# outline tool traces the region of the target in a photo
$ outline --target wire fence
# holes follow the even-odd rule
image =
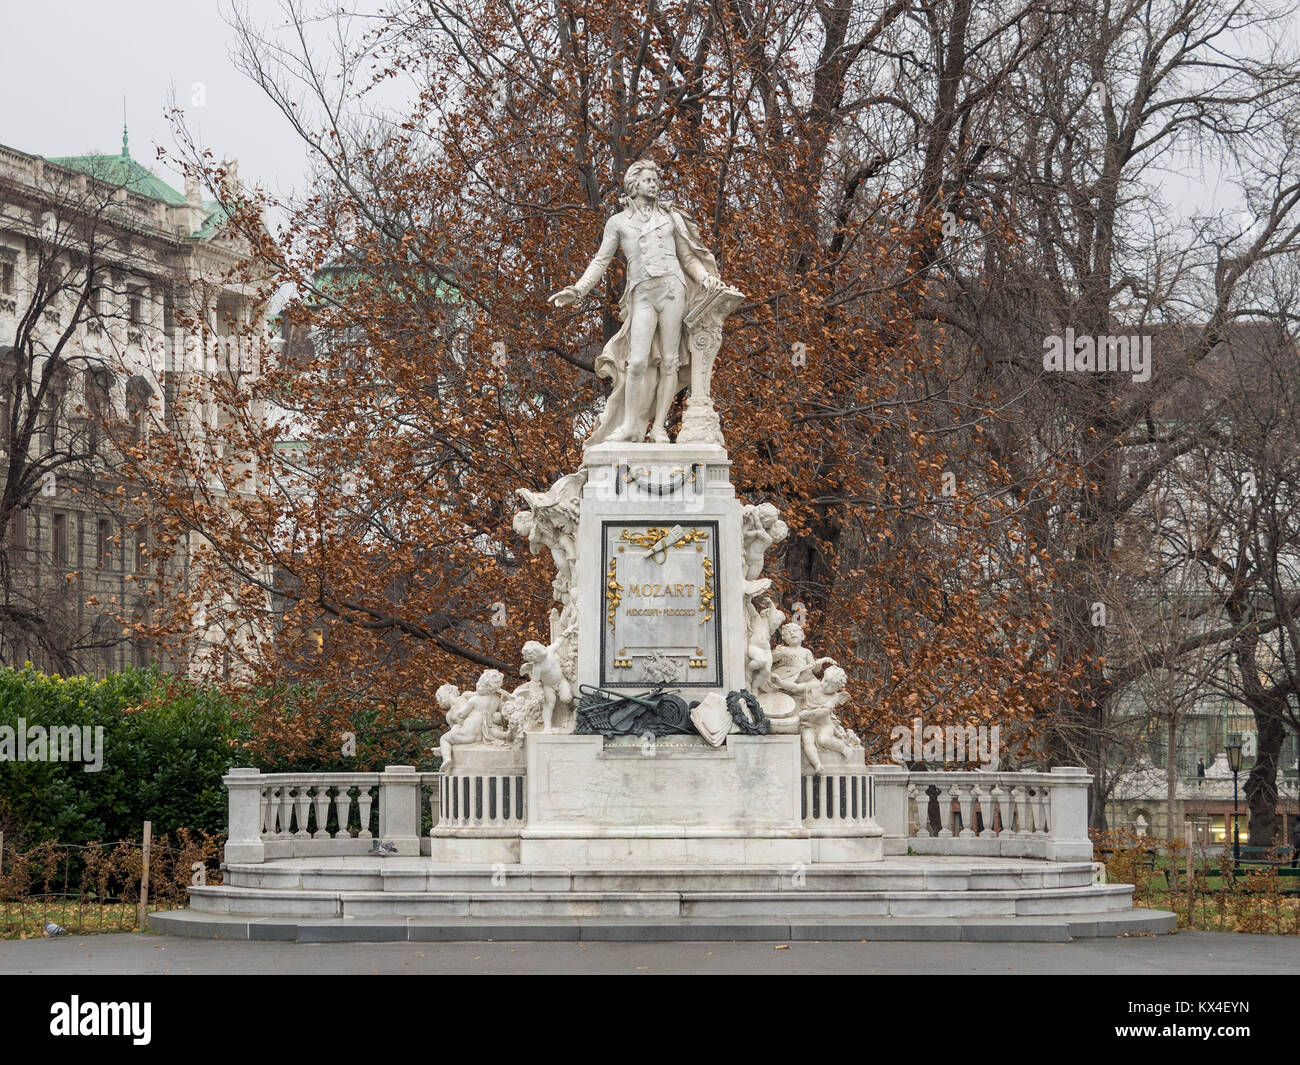
[[[147,912],[185,907],[188,886],[221,883],[220,859],[225,836],[182,830],[150,838],[147,825],[141,839],[73,844],[47,840],[25,850],[5,847],[0,834],[0,938],[29,938],[67,932],[71,934],[137,930]]]
[[[1166,839],[1140,835],[1123,829],[1093,834],[1095,853],[1106,864],[1107,882],[1133,885],[1135,906],[1172,911],[1177,915],[1179,928],[1269,934],[1300,935],[1300,871],[1289,859],[1235,861],[1231,842],[1211,847],[1186,838]]]

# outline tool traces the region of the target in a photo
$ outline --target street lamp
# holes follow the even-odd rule
[[[1225,746],[1229,767],[1233,773],[1234,787],[1233,831],[1234,837],[1234,865],[1239,865],[1240,857],[1239,825],[1238,814],[1238,775],[1242,766],[1242,743],[1238,740]]]

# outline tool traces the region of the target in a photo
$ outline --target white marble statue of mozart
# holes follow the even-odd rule
[[[642,442],[649,424],[652,442],[669,443],[665,422],[674,397],[690,384],[691,311],[725,286],[711,252],[703,245],[694,221],[684,212],[659,198],[661,183],[657,163],[643,159],[628,168],[624,181],[623,210],[608,219],[599,251],[579,280],[549,298],[558,306],[570,306],[584,298],[602,277],[618,249],[627,259],[627,281],[620,303],[621,329],[605,346],[596,363],[596,373],[614,384],[602,416],[587,445],[607,441]]]

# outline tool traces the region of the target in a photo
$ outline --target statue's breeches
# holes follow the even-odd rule
[[[630,325],[630,345],[632,358],[646,358],[655,329],[659,329],[661,342],[662,370],[672,373],[676,368],[681,325],[686,306],[686,287],[681,279],[670,274],[645,280],[638,284],[631,294],[629,311]]]

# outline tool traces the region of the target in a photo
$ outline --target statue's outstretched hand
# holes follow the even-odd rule
[[[581,297],[572,285],[567,287],[552,295],[547,300],[558,307],[570,306],[578,303]]]

